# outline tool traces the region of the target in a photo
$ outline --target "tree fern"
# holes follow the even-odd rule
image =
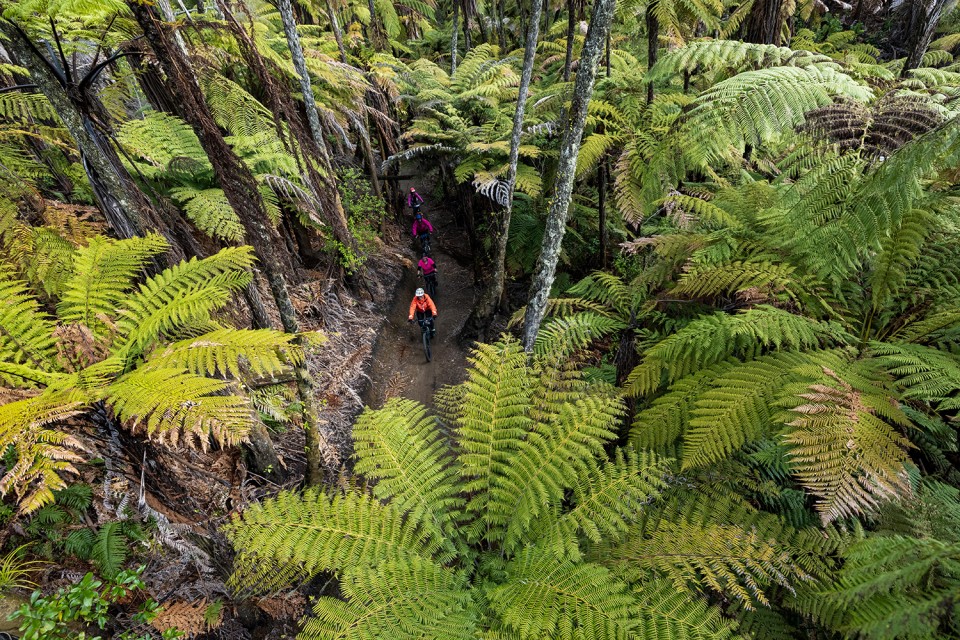
[[[204,189],[198,189],[191,187],[181,187],[170,190],[171,195],[183,206],[188,219],[196,225],[201,231],[214,238],[236,243],[242,241],[244,236],[244,230],[239,218],[227,200],[223,190],[218,188]]]
[[[267,329],[238,332],[232,329],[220,329],[160,347],[148,357],[146,368],[181,368],[198,375],[211,376],[228,376],[239,380],[250,374],[257,376],[274,375],[284,370],[291,364],[300,364],[303,359],[302,351],[293,344],[296,336],[273,330]]]
[[[30,296],[24,284],[12,278],[8,272],[0,268],[0,361],[11,364],[26,364],[35,369],[45,369],[53,359],[56,352],[53,326],[49,319],[42,313],[36,299]],[[22,383],[26,378],[18,377],[12,384]],[[7,380],[8,372],[2,372],[3,377]]]

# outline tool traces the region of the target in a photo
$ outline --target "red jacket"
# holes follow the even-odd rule
[[[428,309],[431,311],[433,316],[437,316],[437,309],[434,303],[428,294],[425,293],[422,299],[415,296],[411,302],[409,310],[409,320],[414,318],[415,311],[424,312]]]

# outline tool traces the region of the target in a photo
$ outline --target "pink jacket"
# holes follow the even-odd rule
[[[412,235],[416,237],[423,233],[433,233],[433,228],[430,222],[426,218],[422,218],[419,220],[414,220],[412,228]]]

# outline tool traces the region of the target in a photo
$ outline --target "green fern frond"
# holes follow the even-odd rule
[[[504,476],[495,478],[487,508],[487,521],[496,526],[506,525],[505,548],[511,549],[520,544],[529,530],[531,522],[545,514],[544,509],[559,502],[566,491],[578,485],[580,479],[596,472],[597,460],[602,454],[604,445],[615,437],[615,427],[623,412],[622,404],[617,399],[596,395],[563,404],[555,418],[546,423],[538,421],[529,435],[519,445]]]
[[[302,363],[304,355],[302,349],[295,344],[296,336],[270,329],[252,330],[219,329],[209,333],[168,345],[150,355],[144,365],[148,368],[166,368],[185,369],[194,374],[213,377],[226,376],[242,380],[248,373],[257,376],[270,376],[284,371],[288,366]]]
[[[414,401],[402,399],[390,400],[381,410],[363,412],[354,426],[355,471],[376,482],[372,495],[382,500],[391,500],[394,505],[407,515],[408,520],[430,530],[438,538],[451,538],[458,516],[464,505],[464,500],[460,497],[456,480],[461,468],[446,455],[448,444],[439,436],[435,419],[427,417],[425,408]]]
[[[414,523],[406,520],[403,513],[392,504],[384,504],[370,496],[352,492],[334,495],[313,489],[300,494],[285,492],[246,509],[242,514],[236,514],[224,531],[239,555],[230,583],[235,587],[261,592],[277,585],[276,576],[271,575],[279,566],[304,579],[325,571],[388,565],[409,566],[419,562],[429,565],[435,553],[443,550],[441,541],[428,535]]]
[[[198,229],[213,238],[235,243],[239,243],[243,241],[245,233],[242,223],[230,204],[227,200],[223,190],[218,188],[202,189],[191,187],[182,187],[169,190],[171,196],[183,206],[188,219],[196,225]]]
[[[117,344],[125,349],[142,349],[162,335],[169,334],[177,328],[208,319],[211,311],[224,305],[232,294],[246,286],[251,277],[248,272],[254,260],[251,247],[230,247],[202,260],[192,259],[172,266],[142,284],[137,292],[125,298],[119,310],[117,328],[123,339]]]
[[[571,354],[579,349],[583,349],[593,342],[623,329],[625,325],[618,319],[587,311],[551,320],[543,324],[535,342],[534,350],[538,355],[557,354]]]
[[[54,336],[54,325],[42,312],[36,298],[29,293],[24,283],[14,279],[8,271],[0,266],[0,361],[4,365],[24,365],[37,370],[47,370],[53,365],[56,348],[56,340]],[[2,379],[15,386],[30,385],[30,380],[22,376],[12,375],[12,371],[8,369],[0,373]]]
[[[419,560],[402,564],[382,563],[373,568],[358,568],[346,572],[340,583],[346,601],[328,597],[318,598],[313,607],[313,616],[307,619],[299,638],[306,640],[358,640],[368,638],[390,638],[416,640],[420,638],[442,638],[446,640],[472,640],[477,637],[478,611],[463,576],[449,569]]]
[[[176,445],[182,442],[206,450],[211,436],[222,446],[237,445],[245,439],[253,419],[248,402],[245,398],[223,394],[229,387],[225,382],[188,373],[179,369],[152,368],[136,370],[121,377],[106,388],[106,399],[120,419],[128,424],[132,430],[144,432],[147,436]]]
[[[489,591],[490,608],[497,612],[506,625],[525,639],[549,637],[564,640],[585,637],[601,640],[626,638],[637,624],[632,613],[634,604],[627,585],[619,581],[604,567],[589,563],[575,563],[568,560],[559,560],[547,551],[536,547],[527,547],[505,568],[510,581]]]
[[[678,590],[671,581],[663,579],[645,580],[632,588],[638,600],[637,626],[635,638],[672,638],[678,640],[724,640],[742,637],[733,633],[734,625],[724,617],[720,609],[711,605],[703,598],[695,597],[686,589]]]
[[[676,77],[682,73],[707,72],[720,70],[736,72],[786,66],[803,68],[811,65],[824,63],[835,64],[828,56],[812,52],[773,45],[749,43],[735,40],[708,40],[688,43],[683,47],[668,52],[657,60],[646,76],[646,81],[657,82]]]
[[[122,530],[122,522],[112,521],[103,524],[97,532],[90,553],[90,557],[96,565],[104,577],[111,578],[118,573],[127,557],[127,540]]]
[[[479,345],[470,359],[471,367],[463,386],[465,390],[457,421],[457,440],[462,452],[458,457],[463,466],[464,490],[473,495],[466,507],[466,511],[484,519],[494,483],[508,475],[513,453],[532,426],[526,414],[530,402],[526,369],[526,356],[519,342],[510,341],[493,345]]]
[[[648,453],[637,454],[631,451],[618,449],[612,459],[592,469],[577,481],[572,488],[574,506],[563,514],[546,516],[537,525],[545,530],[544,540],[553,541],[552,552],[579,558],[580,550],[576,542],[580,535],[596,545],[601,542],[616,543],[627,533],[630,524],[637,519],[644,505],[656,499],[664,488],[665,463]]]
[[[114,317],[118,306],[132,286],[134,277],[142,271],[149,259],[165,251],[168,245],[160,235],[147,236],[116,241],[101,237],[95,238],[85,247],[78,249],[75,255],[73,276],[66,282],[57,309],[60,321],[81,323],[90,329],[98,339],[106,338],[111,329],[106,319]]]

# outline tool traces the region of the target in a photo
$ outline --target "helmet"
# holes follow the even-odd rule
[[[415,192],[415,188],[413,187],[411,187],[410,190],[411,192]]]
[[[424,289],[420,288],[417,288],[415,292],[415,297],[423,297],[425,292],[424,293]]]
[[[422,218],[422,214],[418,213],[414,215],[417,220],[421,220]]]

